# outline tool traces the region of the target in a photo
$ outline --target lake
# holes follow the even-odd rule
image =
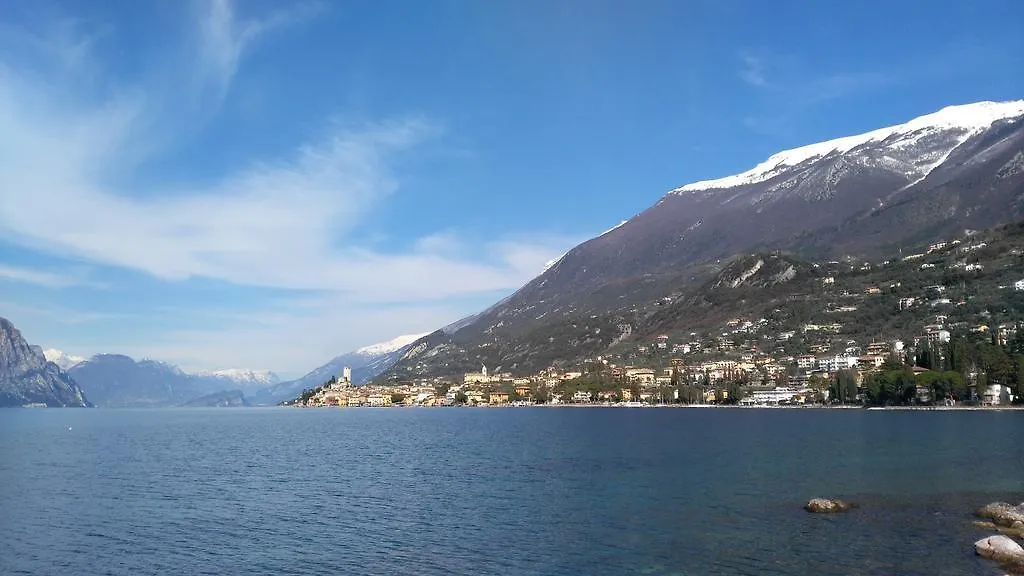
[[[1024,501],[1024,412],[923,412],[827,410],[554,408],[490,409],[263,409],[75,410],[0,410],[0,574],[225,574],[594,575],[814,574],[907,575],[1000,574],[998,568],[973,556],[973,542],[988,533],[971,525],[971,511],[992,500]],[[847,497],[862,504],[855,512],[831,516],[809,515],[800,507],[812,496]]]

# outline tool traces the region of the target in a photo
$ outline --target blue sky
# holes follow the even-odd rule
[[[270,368],[286,376],[301,374],[344,351],[403,333],[428,331],[485,307],[535,276],[550,259],[651,205],[672,187],[742,171],[782,149],[898,123],[952,104],[1024,98],[1024,2],[887,2],[882,10],[840,2],[520,0],[513,2],[395,1],[281,3],[272,1],[40,2],[0,4],[0,295],[0,314],[11,319],[32,342],[81,355],[113,351],[168,361],[189,369]]]

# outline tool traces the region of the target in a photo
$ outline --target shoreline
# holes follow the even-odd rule
[[[625,405],[619,404],[534,404],[517,406],[508,404],[496,405],[485,404],[473,406],[406,406],[402,405],[382,406],[272,406],[287,408],[332,408],[336,409],[351,408],[494,408],[504,409],[525,408],[575,408],[584,409],[607,408],[633,409],[717,409],[762,410],[826,410],[903,411],[980,411],[985,412],[1024,411],[1024,406],[884,406],[873,407],[845,405],[839,406],[810,405],[806,406],[738,405],[690,404]],[[254,406],[258,407],[272,407],[270,406]]]

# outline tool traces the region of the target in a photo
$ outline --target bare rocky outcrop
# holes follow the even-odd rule
[[[1012,505],[1004,502],[993,502],[976,511],[976,516],[992,521],[995,525],[1005,527],[1019,529],[1024,529],[1024,503],[1016,505]]]
[[[11,322],[4,318],[0,318],[0,407],[32,405],[45,405],[49,407],[82,407],[90,405],[76,382],[55,364],[46,360],[41,348],[29,345]]]
[[[845,512],[857,507],[852,503],[837,499],[819,498],[813,498],[803,508],[809,512],[814,513],[827,514]]]

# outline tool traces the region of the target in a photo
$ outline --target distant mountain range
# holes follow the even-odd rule
[[[295,397],[304,390],[320,386],[333,376],[340,377],[345,366],[352,368],[352,384],[364,384],[389,368],[403,356],[413,343],[425,336],[425,334],[400,335],[393,339],[361,348],[338,356],[300,378],[268,387],[252,395],[252,402],[262,404],[275,404]]]
[[[378,377],[381,381],[447,375],[479,369],[482,363],[496,370],[531,371],[562,361],[599,353],[643,323],[642,311],[649,303],[675,298],[695,282],[704,282],[717,262],[737,255],[782,250],[803,258],[873,257],[897,252],[902,247],[1014,221],[1024,218],[1024,101],[984,102],[946,108],[899,125],[781,152],[744,173],[691,184],[672,190],[646,211],[569,251],[516,293],[483,312],[459,322],[456,329],[441,329],[411,344],[393,366]]]
[[[137,361],[127,356],[115,354],[99,354],[87,360],[72,364],[67,372],[82,388],[98,407],[159,407],[180,405],[200,397],[241,387],[247,392],[278,383],[278,378],[274,373],[267,371],[239,370],[228,370],[188,373],[173,365],[146,359]],[[64,361],[68,356],[56,350],[50,350],[51,357]]]
[[[362,384],[373,378],[396,362],[412,342],[421,338],[425,334],[411,334],[367,346],[339,356],[298,379],[282,382],[276,374],[267,370],[232,369],[204,371],[189,373],[172,364],[146,359],[137,361],[125,355],[113,354],[100,354],[88,359],[67,354],[60,350],[51,348],[44,351],[45,359],[76,382],[95,405],[102,407],[149,407],[274,404],[292,397],[305,389],[321,385],[333,376],[341,377],[344,366],[351,367],[353,384]]]
[[[0,318],[0,407],[32,405],[43,405],[51,407],[83,407],[91,405],[74,380],[57,365],[47,360],[40,347],[29,345],[11,322],[4,318]]]

